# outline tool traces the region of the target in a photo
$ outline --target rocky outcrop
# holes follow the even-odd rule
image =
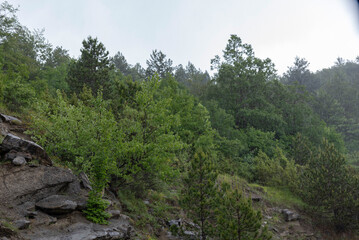
[[[11,151],[16,152],[26,153],[30,154],[33,158],[35,158],[39,160],[41,164],[51,166],[52,162],[48,156],[43,148],[37,144],[31,141],[27,140],[25,140],[19,137],[9,133],[5,137],[1,145],[1,149],[3,153],[4,154],[5,154]]]
[[[54,167],[43,166],[41,165],[37,167],[24,166],[20,167],[15,167],[10,164],[3,164],[0,170],[0,203],[19,204],[29,201],[38,201],[44,198],[58,193],[65,190],[69,185],[71,183],[77,180],[70,170]]]
[[[36,203],[35,206],[45,212],[51,214],[63,214],[70,213],[76,210],[78,204],[70,197],[65,195],[52,195],[41,200]]]

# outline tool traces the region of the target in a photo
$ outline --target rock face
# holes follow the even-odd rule
[[[64,214],[72,212],[77,208],[77,204],[73,199],[68,196],[60,195],[53,195],[48,197],[41,200],[35,204],[36,207],[47,213],[52,214]]]
[[[8,152],[12,151],[21,152],[25,152],[31,154],[31,156],[40,160],[41,164],[51,166],[52,164],[51,160],[50,159],[43,148],[34,142],[22,139],[12,134],[7,134],[3,141],[1,145],[2,148],[2,152]]]
[[[62,189],[66,188],[71,183],[75,181],[76,177],[68,170],[60,168],[44,166],[34,167],[24,166],[20,168],[14,167],[10,164],[3,164],[0,170],[0,202],[4,203],[19,204],[29,201],[38,201],[44,198],[58,193]]]
[[[82,216],[75,212],[65,218],[60,218],[57,222],[46,227],[36,228],[23,231],[22,235],[25,239],[34,240],[94,240],[106,240],[129,239],[135,239],[133,237],[134,233],[129,221],[127,218],[111,219],[108,225],[100,225],[92,223],[88,221]]]

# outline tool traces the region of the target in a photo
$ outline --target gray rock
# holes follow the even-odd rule
[[[21,157],[15,157],[17,158],[13,159],[12,163],[16,166],[21,166],[26,164],[26,162],[25,158]]]
[[[121,211],[119,210],[109,210],[108,213],[112,215],[111,216],[110,218],[119,218],[121,215]]]
[[[26,229],[28,228],[31,222],[25,219],[20,219],[22,220],[18,220],[14,222],[15,228],[16,226],[19,230]]]
[[[87,175],[83,172],[82,171],[79,175],[79,177],[82,187],[86,188],[84,189],[92,190],[91,184],[89,180]]]
[[[175,226],[180,227],[182,224],[182,219],[176,219],[178,220],[174,219],[169,221],[168,222],[168,226],[170,226],[170,227],[174,225],[177,225]]]
[[[20,168],[12,166],[12,164],[2,164],[0,170],[0,201],[3,206],[9,205],[19,205],[29,201],[32,202],[36,202],[48,196],[58,194],[58,192],[62,191],[72,182],[77,178],[68,170],[56,167],[52,167],[40,166],[36,168],[33,168],[26,165]]]
[[[32,219],[36,217],[38,214],[38,212],[36,211],[26,211],[25,213],[25,217]]]
[[[3,122],[11,123],[16,122],[20,124],[22,123],[21,120],[18,119],[18,118],[10,116],[4,114],[0,114],[0,117]]]
[[[41,163],[45,165],[52,166],[52,162],[48,156],[43,148],[34,142],[22,139],[12,134],[7,134],[2,143],[2,151],[4,152],[8,152],[12,150],[19,152],[26,152],[30,154],[35,158],[39,159]]]
[[[281,211],[284,215],[285,219],[285,221],[289,222],[290,221],[295,221],[300,219],[300,215],[290,210],[286,209],[282,209]]]
[[[111,219],[108,225],[100,225],[91,223],[84,219],[77,219],[73,222],[74,219],[62,218],[54,225],[50,225],[49,227],[39,227],[35,232],[33,228],[32,230],[27,232],[22,232],[24,239],[49,240],[106,240],[129,239],[133,239],[133,230],[129,222],[122,219]],[[60,228],[56,228],[56,225],[64,226]]]
[[[9,151],[9,152],[5,154],[5,160],[7,161],[11,161],[17,157],[17,151],[13,150]]]
[[[73,211],[77,208],[77,203],[70,198],[70,197],[62,195],[53,195],[41,200],[35,204],[36,207],[47,213],[52,214],[64,214],[69,213]]]

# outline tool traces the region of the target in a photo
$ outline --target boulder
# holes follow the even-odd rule
[[[286,209],[282,209],[281,211],[284,215],[285,219],[285,221],[289,222],[290,221],[295,221],[300,219],[300,215],[290,210]]]
[[[19,230],[26,229],[29,227],[30,223],[31,222],[25,219],[20,219],[22,220],[18,220],[14,222],[15,227],[19,229]]]
[[[42,164],[50,166],[52,165],[52,162],[48,156],[43,148],[34,142],[22,139],[12,134],[7,134],[2,143],[2,151],[4,152],[8,152],[12,150],[19,152],[25,152],[31,154],[34,158],[39,159]]]
[[[12,160],[13,165],[17,166],[21,166],[26,164],[26,162],[25,158],[19,156]]]
[[[9,152],[5,154],[5,160],[7,161],[11,161],[17,157],[21,157],[25,158],[26,161],[31,161],[32,159],[32,157],[30,153],[22,152],[18,152],[14,150],[10,150]]]
[[[18,118],[10,116],[4,114],[0,114],[0,118],[3,122],[10,123],[17,123],[21,124],[22,123],[21,120],[18,119]]]
[[[70,198],[69,196],[59,195],[52,195],[41,200],[35,204],[36,207],[49,214],[66,214],[74,211],[77,207],[77,203]]]
[[[58,193],[65,190],[71,182],[75,181],[76,177],[68,170],[56,167],[41,166],[34,168],[26,165],[20,168],[12,166],[12,164],[2,164],[0,170],[0,201],[4,206],[9,205],[19,205],[28,202],[36,202],[44,198]]]

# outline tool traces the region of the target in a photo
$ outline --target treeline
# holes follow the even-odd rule
[[[139,64],[131,65],[120,52],[111,57],[105,47],[97,38],[89,37],[83,41],[79,59],[72,59],[66,50],[60,47],[54,47],[46,41],[41,32],[29,30],[18,22],[15,9],[5,1],[0,8],[0,88],[1,108],[28,116],[34,137],[59,164],[68,166],[76,172],[88,173],[93,186],[86,212],[89,220],[106,224],[106,203],[102,199],[104,189],[108,187],[115,193],[122,189],[129,189],[138,197],[144,197],[149,190],[180,183],[181,204],[191,218],[200,226],[202,239],[210,236],[222,239],[270,239],[268,229],[261,227],[262,215],[255,211],[236,184],[219,180],[219,175],[238,177],[264,185],[286,188],[305,201],[315,217],[340,232],[358,228],[358,174],[356,169],[347,165],[344,155],[350,152],[351,159],[355,158],[357,135],[356,127],[359,114],[355,103],[359,89],[356,82],[359,63],[339,61],[334,67],[315,73],[310,73],[306,60],[297,58],[294,65],[282,77],[278,76],[271,60],[257,58],[251,46],[242,42],[238,36],[231,35],[222,57],[216,56],[211,62],[215,73],[213,77],[197,68],[193,64],[174,66],[172,61],[162,51],[154,50],[147,61],[146,69]]]

